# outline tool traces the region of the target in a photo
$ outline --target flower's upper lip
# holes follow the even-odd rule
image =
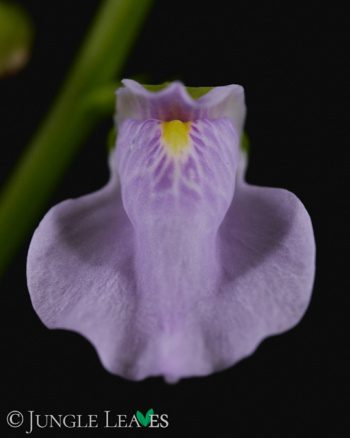
[[[183,83],[176,81],[171,83],[163,89],[156,91],[150,91],[134,80],[124,79],[121,84],[125,85],[117,90],[118,100],[118,123],[122,122],[126,118],[140,118],[136,116],[142,106],[144,108],[149,104],[154,107],[158,105],[164,107],[170,102],[176,102],[187,111],[198,113],[204,113],[208,117],[216,118],[223,117],[230,118],[238,133],[242,130],[245,115],[244,90],[242,86],[234,84],[223,86],[215,87],[197,99],[193,98],[188,92]],[[137,100],[139,103],[132,107]]]
[[[244,95],[244,91],[243,87],[237,84],[233,84],[222,86],[214,87],[206,93],[197,99],[193,98],[188,92],[186,86],[180,81],[175,81],[170,83],[163,89],[156,91],[149,90],[136,81],[129,79],[123,79],[122,84],[136,96],[141,96],[150,99],[157,99],[166,97],[173,94],[180,95],[185,103],[198,108],[211,106],[219,103],[231,94],[239,94]]]

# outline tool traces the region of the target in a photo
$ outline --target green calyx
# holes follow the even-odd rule
[[[189,94],[192,98],[197,99],[206,94],[214,87],[186,87],[186,89]],[[170,85],[170,82],[165,82],[163,83],[158,85],[154,85],[142,84],[144,88],[148,90],[148,91],[155,92],[160,91],[166,88]]]
[[[242,150],[243,151],[247,154],[249,154],[250,148],[250,143],[249,138],[246,132],[243,132],[241,136],[241,139],[240,146]]]

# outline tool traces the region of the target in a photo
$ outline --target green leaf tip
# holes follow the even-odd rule
[[[6,76],[15,73],[23,67],[28,61],[33,40],[34,32],[32,21],[24,9],[17,5],[9,2],[0,1],[0,77]]]

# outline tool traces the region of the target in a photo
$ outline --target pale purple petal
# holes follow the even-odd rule
[[[282,189],[252,186],[240,181],[237,185],[235,197],[220,229],[220,256],[223,273],[221,292],[215,301],[216,317],[211,326],[210,337],[214,342],[208,342],[212,347],[213,357],[220,358],[221,366],[227,366],[252,353],[264,337],[284,332],[297,324],[305,312],[310,300],[315,270],[315,245],[312,226],[309,216],[303,205],[294,194]]]
[[[301,202],[286,190],[249,186],[243,180],[247,157],[239,150],[239,137],[245,111],[241,86],[231,86],[214,89],[199,99],[194,101],[179,82],[158,93],[151,93],[133,81],[126,81],[118,96],[118,145],[111,157],[112,178],[105,188],[88,196],[63,202],[49,211],[34,234],[28,256],[28,283],[34,308],[49,328],[64,328],[78,331],[93,343],[105,367],[113,373],[137,380],[160,374],[173,383],[183,377],[209,374],[230,366],[251,353],[264,338],[291,328],[300,320],[310,300],[315,266],[315,244],[310,219]]]
[[[105,367],[112,372],[124,375],[130,374],[135,357],[137,338],[134,334],[136,307],[135,287],[132,250],[133,234],[130,223],[123,210],[117,181],[113,179],[106,187],[99,191],[77,199],[64,201],[51,209],[46,215],[35,232],[29,249],[27,265],[27,279],[33,305],[44,324],[51,328],[58,328],[74,330],[88,338],[95,346]]]

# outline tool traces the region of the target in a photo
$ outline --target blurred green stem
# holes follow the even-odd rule
[[[88,35],[79,55],[53,107],[34,138],[25,151],[18,165],[3,191],[0,200],[0,273],[4,270],[22,241],[34,225],[59,180],[77,152],[79,147],[104,113],[104,109],[99,104],[99,97],[104,101],[106,93],[112,82],[120,73],[125,59],[142,22],[153,0],[105,0]],[[86,96],[94,96],[91,100]],[[98,90],[102,90],[100,95]]]

